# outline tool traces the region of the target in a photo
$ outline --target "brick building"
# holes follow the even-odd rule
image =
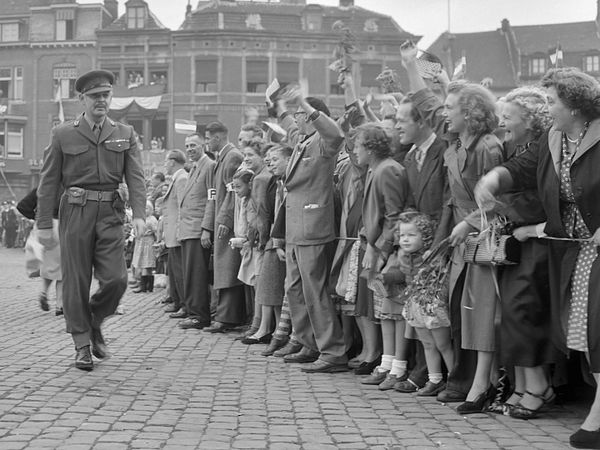
[[[66,120],[73,118],[79,111],[79,104],[74,91],[74,82],[78,75],[96,66],[96,39],[95,30],[111,23],[116,18],[117,2],[109,0],[96,4],[78,4],[73,0],[0,0],[0,169],[0,200],[14,199],[8,185],[18,200],[37,184],[44,150],[48,143],[51,127],[59,121],[59,103],[61,103]]]

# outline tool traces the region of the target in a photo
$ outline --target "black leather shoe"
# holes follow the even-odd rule
[[[592,449],[600,449],[600,429],[595,431],[589,431],[580,429],[570,436],[570,445],[575,448]]]
[[[60,316],[63,315],[63,309],[61,308],[56,308],[55,310],[55,314],[56,316]]]
[[[215,322],[212,326],[209,327],[204,329],[203,331],[210,333],[224,333],[231,330],[231,327],[219,322]]]
[[[81,370],[89,371],[93,370],[93,363],[90,351],[90,345],[76,349],[75,363],[75,367]]]
[[[174,313],[178,312],[180,308],[177,306],[171,301],[169,305],[170,306],[165,307],[164,312],[167,313]]]
[[[108,350],[106,345],[102,334],[100,328],[92,328],[91,335],[91,347],[92,353],[95,357],[99,359],[105,359],[108,355]]]
[[[292,354],[284,356],[284,363],[312,363],[318,360],[319,354],[318,352],[314,352],[304,347],[303,347],[301,351],[297,353]]]
[[[301,368],[301,372],[312,373],[331,373],[348,372],[349,368],[346,363],[339,364],[327,362],[322,360],[318,360],[313,363]]]
[[[272,356],[279,357],[284,357],[288,355],[295,354],[301,351],[303,347],[300,343],[294,340],[289,340],[286,345],[279,349],[274,352]]]
[[[375,360],[370,362],[364,361],[357,367],[359,368],[354,369],[354,374],[359,375],[368,375],[372,373],[375,368],[376,367],[381,363],[381,359],[380,357],[375,359]]]
[[[49,306],[47,297],[46,293],[41,293],[39,297],[39,301],[41,309],[44,311],[49,311]]]
[[[457,407],[457,412],[462,415],[466,414],[470,414],[479,413],[485,412],[487,404],[490,402],[493,397],[494,390],[492,386],[485,391],[477,396],[474,401],[466,401]]]
[[[466,399],[466,394],[461,392],[455,391],[450,389],[446,389],[437,394],[437,401],[445,403],[460,402],[464,402]]]
[[[284,340],[282,339],[273,338],[269,344],[269,346],[263,351],[261,353],[262,356],[271,356],[277,351],[285,346],[287,342],[287,339]]]
[[[263,344],[268,344],[271,340],[271,333],[270,333],[266,335],[265,335],[260,338],[246,337],[241,340],[242,343],[246,345]]]
[[[169,317],[172,318],[179,319],[183,319],[187,318],[188,314],[182,309],[181,309],[176,312],[170,314]]]
[[[208,325],[201,323],[198,319],[192,318],[188,318],[178,323],[178,327],[184,329],[203,329],[207,327]]]

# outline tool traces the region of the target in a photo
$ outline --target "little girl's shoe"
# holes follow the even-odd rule
[[[382,383],[386,378],[389,370],[384,371],[380,371],[378,366],[376,367],[369,376],[361,380],[361,384],[368,385],[378,385]]]
[[[396,376],[398,375],[388,373],[385,379],[379,384],[378,389],[382,391],[390,390],[393,389],[395,384],[399,381],[401,381],[403,376]]]

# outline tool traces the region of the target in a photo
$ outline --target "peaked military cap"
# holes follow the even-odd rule
[[[114,73],[104,70],[92,70],[80,76],[75,83],[75,89],[82,94],[90,94],[107,91],[111,90],[114,83]]]

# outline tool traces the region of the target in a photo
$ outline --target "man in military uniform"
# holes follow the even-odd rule
[[[129,201],[133,210],[133,222],[138,236],[142,235],[145,218],[145,185],[135,133],[132,127],[111,120],[107,115],[112,97],[113,73],[101,70],[85,73],[74,83],[85,111],[76,119],[53,128],[50,145],[47,149],[38,190],[37,224],[41,244],[52,246],[52,217],[58,189],[64,188],[59,211],[59,234],[62,258],[64,311],[68,331],[72,336],[76,348],[75,367],[84,370],[93,370],[92,352],[99,360],[108,356],[101,330],[103,320],[114,313],[127,286],[127,274],[124,256],[124,241],[123,224],[125,215],[123,196],[118,190],[119,183],[125,178],[129,192]],[[90,297],[92,270],[99,283],[99,289]]]

